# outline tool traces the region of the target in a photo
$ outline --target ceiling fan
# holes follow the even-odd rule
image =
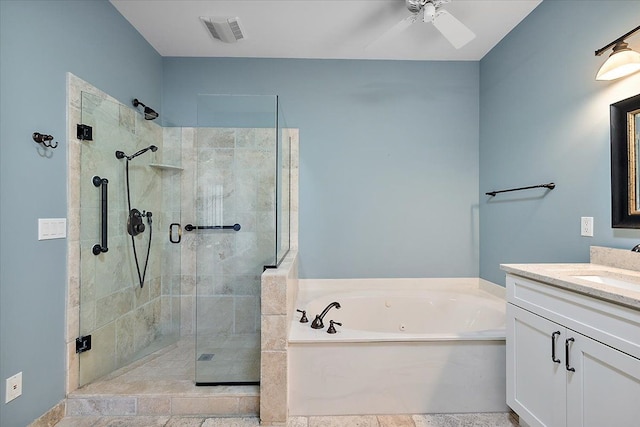
[[[381,41],[401,32],[413,24],[419,21],[427,23],[432,23],[441,34],[458,50],[476,37],[476,36],[469,28],[448,12],[442,8],[442,5],[450,2],[452,0],[405,0],[406,6],[412,14],[395,25],[385,32],[376,40],[365,48],[369,49],[377,44]]]

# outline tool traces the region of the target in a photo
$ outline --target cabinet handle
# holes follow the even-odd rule
[[[561,359],[556,358],[555,354],[556,350],[556,344],[555,346],[556,341],[556,337],[560,335],[560,331],[557,331],[552,333],[551,337],[552,341],[551,351],[552,361],[556,363],[561,363]]]
[[[570,365],[569,358],[570,346],[570,342],[575,342],[574,338],[569,338],[565,340],[565,356],[566,362],[565,366],[567,371],[574,372],[575,372],[575,368],[571,367]]]

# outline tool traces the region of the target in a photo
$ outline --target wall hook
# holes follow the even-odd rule
[[[32,135],[33,140],[38,143],[42,144],[45,148],[46,147],[54,149],[58,146],[58,142],[57,141],[52,143],[52,142],[54,138],[52,135],[42,134],[38,132],[34,132]]]

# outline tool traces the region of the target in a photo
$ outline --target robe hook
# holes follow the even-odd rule
[[[58,146],[58,142],[52,142],[54,138],[52,135],[42,134],[38,132],[34,132],[32,135],[33,140],[38,143],[42,144],[45,147],[54,149]]]

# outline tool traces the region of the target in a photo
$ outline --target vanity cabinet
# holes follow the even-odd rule
[[[569,427],[640,426],[640,312],[634,309],[555,287],[547,284],[513,275],[507,275],[507,403],[528,426]]]

